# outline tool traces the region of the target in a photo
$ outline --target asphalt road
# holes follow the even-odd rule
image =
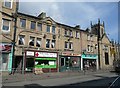
[[[116,77],[109,77],[111,78],[106,77],[105,78],[99,79],[88,81],[77,83],[69,84],[65,85],[53,86],[42,86],[38,84],[33,84],[35,83],[31,84],[27,84],[23,86],[18,86],[16,87],[17,86],[11,87],[13,86],[9,87],[10,86],[6,87],[1,87],[4,88],[108,88],[108,87],[110,84],[111,83],[115,80]]]
[[[30,82],[32,81],[27,82],[29,81],[25,82],[19,82],[7,84],[4,84],[6,85],[1,88],[49,88],[47,87],[52,88],[60,88],[58,87],[63,88],[109,88],[107,87],[111,84],[109,83],[112,83],[117,77],[118,76],[108,73],[104,74],[100,74],[90,75],[81,76],[80,78],[80,76],[65,78],[60,78],[45,80],[34,81]]]

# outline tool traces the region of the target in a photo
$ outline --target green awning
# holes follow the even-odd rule
[[[58,66],[54,65],[36,65],[35,68],[56,68]]]

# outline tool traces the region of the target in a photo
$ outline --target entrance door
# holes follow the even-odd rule
[[[26,69],[24,69],[28,72],[33,72],[34,66],[34,58],[26,58]]]
[[[60,59],[60,72],[66,71],[65,60],[64,56],[63,58],[62,56]]]
[[[109,57],[107,52],[105,52],[105,65],[109,65]]]

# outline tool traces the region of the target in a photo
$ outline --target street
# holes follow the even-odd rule
[[[34,88],[32,87],[36,88],[51,87],[51,88],[58,87],[65,87],[69,88],[67,87],[72,88],[74,87],[79,88],[77,87],[81,88],[79,87],[84,88],[90,88],[88,87],[95,88],[99,88],[103,87],[104,88],[108,88],[108,87],[115,79],[115,78],[119,77],[115,74],[111,73],[100,73],[102,74],[97,74],[87,75],[77,76],[62,78],[46,79],[34,81],[25,81],[21,82],[7,83],[3,84],[3,87],[1,88],[11,88],[9,87],[14,88],[12,87],[16,88],[16,86],[22,88]]]

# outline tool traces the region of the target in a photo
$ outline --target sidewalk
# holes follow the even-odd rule
[[[62,72],[48,73],[43,73],[39,75],[36,75],[32,73],[22,74],[17,73],[13,75],[9,75],[5,76],[7,75],[4,76],[3,74],[2,79],[2,83],[10,83],[24,81],[31,81],[40,80],[47,79],[62,78],[75,76],[79,76],[90,75],[104,73],[110,73],[110,71],[108,70],[99,70],[97,71],[84,71],[86,72],[82,71],[72,71]]]

